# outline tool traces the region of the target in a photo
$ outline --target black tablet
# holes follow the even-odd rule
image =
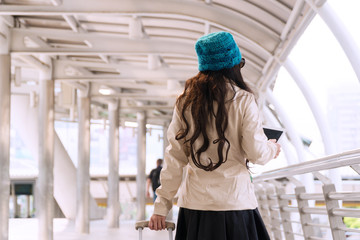
[[[266,135],[268,139],[276,139],[278,141],[283,132],[282,130],[275,129],[269,128],[265,128],[265,127],[263,128],[265,135]]]

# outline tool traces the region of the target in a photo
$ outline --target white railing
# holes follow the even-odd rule
[[[343,167],[350,167],[358,174],[360,174],[360,149],[352,151],[346,152],[294,165],[264,173],[254,178],[254,182],[259,205],[259,210],[272,239],[278,240],[282,239],[291,240],[304,239],[309,240],[332,239],[336,240],[353,239],[360,239],[360,229],[350,228],[346,227],[343,220],[344,217],[349,217],[360,218],[360,209],[350,208],[344,208],[342,203],[350,201],[357,203],[360,207],[360,192],[337,192],[334,183],[320,171],[335,169]],[[307,192],[302,180],[309,175],[321,182],[322,190],[317,192]],[[319,206],[314,203],[323,203],[323,207]]]

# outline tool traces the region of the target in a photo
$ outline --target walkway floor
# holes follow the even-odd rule
[[[122,221],[119,229],[109,229],[105,220],[101,220],[91,221],[90,226],[90,234],[80,234],[76,233],[74,221],[70,221],[66,219],[54,219],[54,240],[100,240],[104,239],[109,240],[134,240],[138,239],[138,231],[136,231],[134,227],[135,221]],[[38,240],[38,223],[37,219],[10,219],[9,228],[9,240]],[[167,231],[151,231],[148,229],[143,230],[143,240],[157,240],[168,239],[169,235]]]
[[[104,240],[102,239],[111,240],[138,240],[138,231],[136,231],[134,227],[135,221],[122,221],[119,229],[109,229],[105,220],[90,221],[90,234],[80,234],[76,233],[74,221],[70,221],[66,219],[54,219],[54,240]],[[38,220],[33,218],[31,219],[10,219],[9,230],[9,240],[38,240]],[[143,240],[167,240],[169,235],[167,231],[151,231],[148,229],[143,230]],[[355,235],[347,238],[349,240],[358,240],[360,239],[359,235]],[[294,239],[303,239],[299,237]],[[173,235],[175,237],[175,231]]]

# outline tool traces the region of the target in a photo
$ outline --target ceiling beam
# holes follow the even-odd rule
[[[56,6],[60,6],[62,4],[62,0],[50,0],[53,5]]]
[[[13,17],[12,16],[4,15],[5,16],[0,16],[0,22],[1,20],[7,25],[9,26],[7,27],[14,27],[15,22]]]
[[[176,69],[166,68],[162,67],[155,70],[150,70],[146,67],[133,66],[129,64],[119,64],[111,65],[113,64],[90,63],[86,66],[81,64],[74,61],[69,61],[55,60],[54,63],[54,73],[53,75],[55,80],[77,80],[92,79],[95,81],[103,81],[111,79],[119,79],[117,80],[126,79],[133,79],[146,80],[150,81],[152,80],[156,81],[169,80],[171,79],[176,80],[182,80],[187,79],[193,76],[198,72],[196,68],[192,69]],[[82,68],[87,67],[91,69],[91,67],[98,68],[111,69],[112,66],[114,71],[119,71],[119,74],[84,74],[87,72],[83,71],[83,75],[79,76],[72,76],[66,75],[66,70],[68,67],[77,68]],[[89,70],[86,71],[90,72]]]
[[[195,50],[192,44],[187,43],[161,40],[141,39],[133,39],[123,38],[116,36],[110,36],[88,33],[76,33],[71,31],[65,30],[33,29],[12,29],[12,39],[10,47],[12,54],[18,54],[23,55],[36,54],[40,53],[54,55],[67,55],[71,54],[86,55],[96,55],[103,54],[111,56],[112,55],[126,54],[130,55],[165,54],[165,55],[169,54],[181,56],[190,56],[196,59],[196,55]],[[39,48],[28,48],[25,44],[23,39],[27,37],[34,38],[40,37],[57,40],[72,41],[72,45],[68,47],[59,47],[43,46]],[[86,42],[90,43],[90,47],[85,45]],[[79,47],[76,47],[75,43],[79,43]]]
[[[150,1],[144,0],[105,0],[101,1],[95,0],[80,1],[64,0],[60,6],[34,6],[12,5],[0,5],[0,14],[5,15],[70,15],[93,14],[127,14],[148,13],[155,14],[164,13],[185,16],[200,21],[213,23],[217,23],[221,21],[221,25],[230,30],[239,33],[245,37],[259,43],[269,51],[273,51],[279,40],[279,35],[270,29],[258,22],[246,16],[230,10],[212,5],[205,4],[199,1],[161,0],[154,0]],[[252,29],[248,32],[246,29]]]
[[[79,22],[74,16],[68,15],[63,15],[63,17],[70,27],[74,32],[86,32],[86,30],[82,28]]]
[[[130,110],[134,111],[139,110],[163,110],[172,111],[174,108],[174,106],[167,106],[153,105],[137,106],[132,106],[126,105],[128,106],[120,106],[120,109],[123,110]]]
[[[26,56],[19,56],[20,59],[27,63],[31,66],[41,71],[48,71],[50,68],[50,66],[41,61],[37,58],[29,55],[24,55]]]
[[[162,101],[173,101],[177,98],[179,94],[170,94],[166,92],[165,91],[162,95],[146,94],[137,94],[139,93],[133,94],[127,94],[123,93],[107,95],[96,94],[92,94],[91,97],[91,98],[96,99],[111,99],[115,98],[124,99],[135,99],[140,100],[157,101],[161,100]]]
[[[44,29],[36,28],[28,29],[11,29],[13,37],[10,48],[13,55],[27,55],[36,54],[61,55],[68,55],[72,54],[77,55],[99,55],[103,58],[109,59],[109,56],[122,54],[133,55],[146,55],[148,54],[157,56],[160,55],[170,56],[189,57],[196,61],[197,59],[193,44],[180,42],[162,40],[146,39],[133,39],[123,38],[116,36],[107,36],[99,34],[89,33],[84,32],[78,33],[67,30]],[[53,47],[42,39],[51,39],[78,42],[80,45],[76,48],[73,43],[70,47]],[[252,64],[259,72],[260,70],[257,65],[256,60],[260,61],[259,66],[261,66],[261,59],[259,60],[253,57],[254,63],[248,58],[248,63]],[[38,47],[30,46],[32,47],[27,46],[25,39],[29,40]],[[108,60],[111,65],[115,67],[115,64]]]
[[[286,59],[297,42],[314,17],[316,16],[316,12],[309,8],[307,12],[303,13],[302,18],[295,22],[293,27],[294,29],[287,35],[289,35],[286,41],[283,42],[283,46],[279,47],[267,64],[268,66],[267,71],[263,73],[263,75],[259,82],[260,83],[257,87],[260,91],[265,93],[270,85],[274,82],[276,75],[283,63]],[[260,104],[264,104],[265,99],[261,99]]]

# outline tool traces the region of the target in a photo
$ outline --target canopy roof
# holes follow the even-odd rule
[[[216,31],[228,31],[232,33],[246,61],[246,66],[243,70],[243,76],[259,98],[260,105],[265,104],[264,96],[268,87],[272,88],[277,72],[296,42],[316,14],[304,0],[207,0],[203,1],[187,0],[67,0],[2,0],[0,4],[0,14],[12,29],[12,37],[10,49],[12,56],[12,73],[15,80],[12,89],[13,94],[36,92],[39,75],[39,70],[50,67],[40,60],[40,55],[51,55],[53,62],[53,76],[56,81],[56,119],[74,119],[75,89],[87,90],[91,85],[92,119],[101,118],[106,114],[108,103],[120,98],[121,120],[135,119],[137,111],[147,110],[148,123],[163,124],[171,119],[173,107],[177,96],[182,90],[186,80],[197,73],[197,59],[194,47],[195,40],[204,34]]]

